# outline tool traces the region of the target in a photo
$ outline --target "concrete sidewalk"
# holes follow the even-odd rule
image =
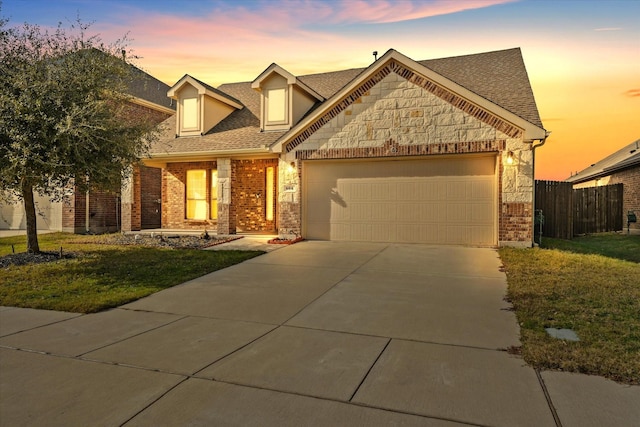
[[[294,244],[158,293],[115,310],[89,315],[0,307],[0,425],[74,425],[145,426],[168,425],[397,425],[442,426],[466,425],[493,426],[636,426],[640,416],[640,387],[626,387],[601,378],[557,372],[536,373],[518,357],[508,354],[504,349],[519,344],[516,318],[503,300],[507,281],[495,251],[488,249],[410,245],[316,242]]]

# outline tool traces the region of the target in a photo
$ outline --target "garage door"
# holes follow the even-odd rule
[[[433,159],[382,161],[308,161],[303,164],[303,196],[304,236],[310,239],[357,241],[419,243],[468,245],[495,245],[497,241],[496,230],[496,201],[495,156],[465,156],[460,155]]]

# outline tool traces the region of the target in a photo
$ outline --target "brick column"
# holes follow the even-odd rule
[[[132,167],[129,172],[126,178],[122,179],[121,202],[121,231],[134,231],[141,230],[141,202],[140,173],[138,167]]]
[[[233,161],[228,158],[219,159],[217,161],[218,183],[218,211],[217,234],[222,235],[236,234],[236,207],[232,195],[232,188],[234,180],[235,170]]]

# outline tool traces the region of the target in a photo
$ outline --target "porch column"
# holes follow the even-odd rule
[[[236,207],[232,195],[232,187],[234,180],[235,169],[233,162],[230,158],[217,158],[218,185],[218,213],[217,234],[222,235],[236,234]]]
[[[141,230],[141,200],[140,177],[139,167],[131,167],[122,181],[121,194],[121,231],[134,231]]]

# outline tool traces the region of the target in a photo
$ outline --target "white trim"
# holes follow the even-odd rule
[[[206,95],[221,102],[230,106],[237,109],[242,109],[243,105],[236,102],[232,100],[228,97],[223,96],[207,88],[197,81],[192,77],[188,75],[185,75],[173,86],[169,90],[167,94],[170,98],[177,99],[177,95],[176,94],[185,84],[189,84],[198,90],[198,95]]]
[[[319,101],[323,101],[326,99],[323,97],[314,90],[299,80],[292,74],[277,64],[273,63],[258,76],[251,84],[251,88],[256,90],[261,91],[262,82],[275,73],[286,79],[288,85],[295,85],[299,87],[304,91]]]
[[[154,103],[138,97],[132,97],[131,101],[132,103],[158,111],[172,115],[176,113],[176,110]]]

